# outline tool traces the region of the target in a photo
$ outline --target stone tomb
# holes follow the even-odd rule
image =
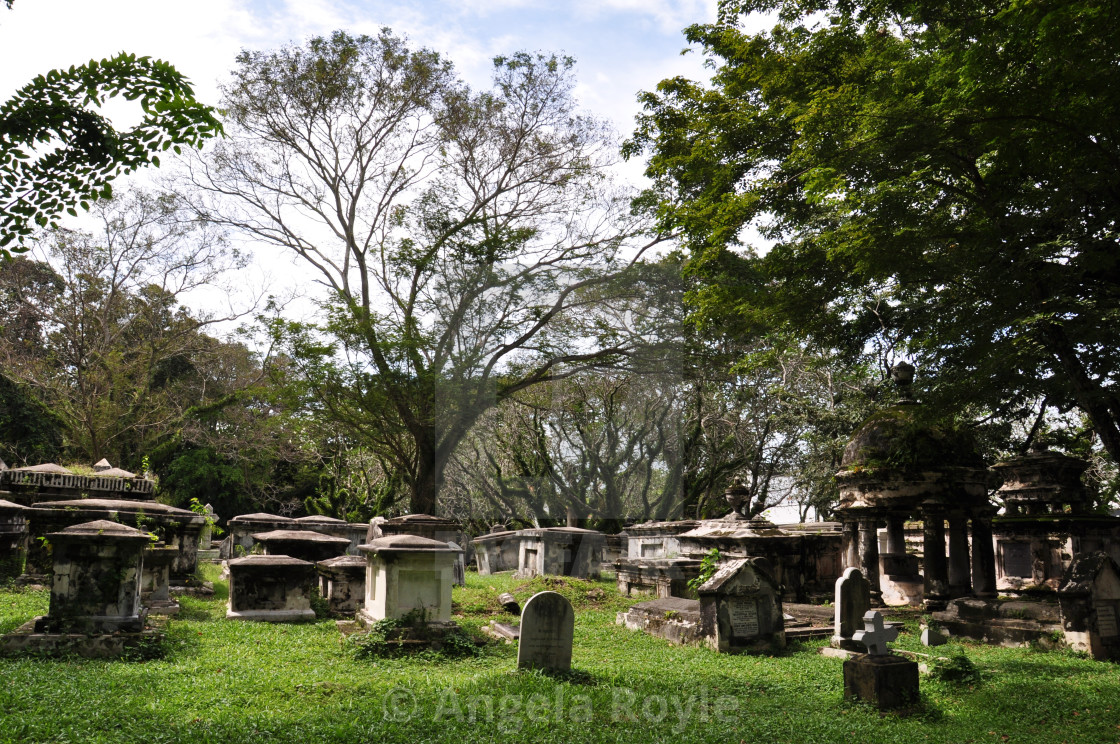
[[[426,623],[450,623],[452,586],[454,582],[454,564],[462,557],[462,552],[451,548],[447,542],[411,535],[401,534],[377,539],[358,548],[366,555],[367,562],[365,591],[363,607],[357,614],[359,621],[366,625],[387,618],[399,619],[415,612],[423,613]]]
[[[255,543],[252,534],[257,533],[262,533],[275,530],[296,529],[297,524],[294,519],[287,517],[265,513],[255,513],[236,516],[229,520],[227,526],[228,533],[221,546],[220,558],[225,559],[243,557],[251,551]]]
[[[264,555],[284,555],[314,563],[343,555],[349,545],[349,540],[341,537],[335,537],[309,530],[296,530],[286,529],[252,534],[253,542],[262,545]]]
[[[520,530],[518,570],[515,575],[520,578],[530,578],[537,575],[558,575],[582,578],[598,578],[601,570],[601,556],[605,539],[604,535],[597,531],[571,527]]]
[[[768,561],[760,558],[740,558],[723,563],[712,578],[699,587],[701,622],[701,631],[711,648],[723,653],[733,653],[755,650],[768,650],[785,647],[784,615],[782,611],[781,586],[774,580]]]
[[[1081,556],[1071,565],[1058,592],[1066,641],[1073,649],[1087,653],[1096,659],[1120,660],[1120,568],[1109,555],[1101,551]]]
[[[21,575],[25,556],[28,532],[25,507],[0,498],[0,584]]]
[[[869,653],[859,655],[845,661],[843,667],[845,698],[865,701],[876,706],[881,710],[891,710],[911,706],[917,703],[919,698],[919,672],[917,663],[891,653],[887,643],[897,638],[898,628],[884,628],[882,617],[877,611],[868,611],[864,617],[865,628],[854,634],[853,639],[867,647]]]
[[[519,532],[506,530],[496,527],[486,534],[472,540],[471,544],[474,550],[478,575],[488,575],[500,572],[517,570],[518,566],[519,548],[521,539]]]
[[[72,526],[47,536],[53,548],[53,569],[49,614],[35,619],[0,639],[0,655],[76,655],[89,658],[113,658],[129,653],[148,653],[163,640],[163,633],[145,627],[145,615],[140,596],[143,552],[151,540],[148,534],[108,520],[99,520]]]
[[[870,584],[858,568],[851,567],[844,570],[843,576],[836,581],[834,634],[830,644],[835,648],[862,651],[862,646],[853,640],[855,633],[863,628],[865,614],[871,609]]]
[[[147,533],[107,520],[99,520],[72,526],[46,536],[52,548],[53,568],[48,616],[36,620],[35,629],[39,632],[77,632],[87,634],[106,634],[120,631],[135,632],[142,630],[144,625],[144,613],[141,606],[141,584],[143,551],[152,543]]]
[[[534,594],[526,603],[521,615],[517,663],[518,669],[537,669],[554,672],[565,672],[571,669],[574,626],[574,612],[571,604],[566,598],[556,592],[547,591]]]
[[[226,618],[275,622],[289,622],[316,619],[310,604],[310,595],[316,579],[315,564],[284,555],[255,555],[229,561],[229,600]]]
[[[364,591],[367,562],[364,557],[345,555],[321,561],[315,564],[319,579],[319,594],[328,601],[330,611],[335,614],[344,615],[353,615],[364,602]]]
[[[141,583],[141,602],[151,615],[176,615],[180,609],[179,603],[170,597],[170,570],[178,554],[177,548],[160,544],[146,548],[143,555],[143,569]]]

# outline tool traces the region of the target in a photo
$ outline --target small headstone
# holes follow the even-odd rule
[[[921,633],[921,642],[923,646],[932,647],[943,645],[947,642],[947,640],[944,635],[939,632],[926,627]]]
[[[853,640],[864,645],[867,649],[869,654],[874,656],[891,654],[887,643],[896,640],[899,631],[897,627],[884,627],[882,615],[876,611],[868,611],[863,618],[865,628],[854,633]]]
[[[574,626],[574,612],[569,601],[558,593],[547,591],[535,594],[527,602],[522,612],[518,648],[518,669],[541,669],[547,671],[569,671],[571,666]]]
[[[502,605],[503,609],[512,614],[517,615],[521,615],[521,608],[513,595],[509,593],[503,593],[498,596],[498,602]]]
[[[857,651],[853,635],[863,627],[863,617],[871,608],[870,583],[858,568],[849,567],[835,583],[835,610],[834,631],[831,646]]]

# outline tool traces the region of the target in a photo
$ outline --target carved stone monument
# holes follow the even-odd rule
[[[571,666],[574,626],[574,612],[570,603],[566,598],[555,592],[546,591],[535,594],[527,601],[522,611],[518,648],[518,669],[541,669],[547,671],[569,671]]]
[[[1064,632],[1067,643],[1076,650],[1085,652],[1097,659],[1120,660],[1120,566],[1105,552],[1095,552],[1078,557],[1071,565],[1058,592]]]
[[[711,647],[719,652],[732,653],[755,650],[768,650],[785,646],[784,618],[781,603],[782,587],[774,580],[768,561],[760,558],[742,558],[725,562],[711,579],[699,587],[701,632]]]

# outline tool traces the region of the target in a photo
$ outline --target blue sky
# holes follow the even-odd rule
[[[628,134],[639,108],[634,98],[640,89],[652,89],[660,79],[681,73],[696,78],[704,74],[699,54],[679,55],[685,43],[681,30],[690,23],[714,21],[716,0],[461,0],[452,3],[433,0],[391,0],[356,2],[323,0],[197,0],[188,4],[145,0],[17,0],[11,11],[0,10],[0,100],[40,72],[126,51],[167,59],[194,82],[198,96],[207,103],[217,103],[217,82],[229,69],[240,48],[266,49],[340,28],[355,32],[374,32],[382,25],[449,56],[463,78],[477,87],[487,84],[492,56],[519,50],[563,51],[578,59],[579,97],[586,110],[612,121],[621,134]]]

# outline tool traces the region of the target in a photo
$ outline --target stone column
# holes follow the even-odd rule
[[[904,517],[900,515],[890,515],[887,520],[887,548],[886,552],[892,554],[902,554],[906,553],[905,535],[904,526]]]
[[[958,597],[965,596],[971,593],[970,567],[970,559],[968,539],[968,519],[966,514],[955,512],[949,515],[949,541],[948,574],[949,589],[951,597]]]
[[[880,577],[880,567],[877,532],[878,520],[873,517],[862,517],[859,521],[859,566],[870,585],[871,602],[872,606],[882,606],[882,595]]]
[[[923,566],[924,580],[924,603],[927,610],[942,610],[949,595],[945,547],[944,514],[939,510],[925,510],[923,514],[924,533],[923,542],[924,562]]]
[[[845,518],[842,525],[842,548],[843,564],[842,569],[853,568],[859,568],[861,564],[859,558],[859,545],[858,522],[849,518]]]
[[[993,534],[990,513],[974,513],[972,519],[972,573],[973,591],[976,596],[984,598],[995,598],[997,594],[996,575]]]

